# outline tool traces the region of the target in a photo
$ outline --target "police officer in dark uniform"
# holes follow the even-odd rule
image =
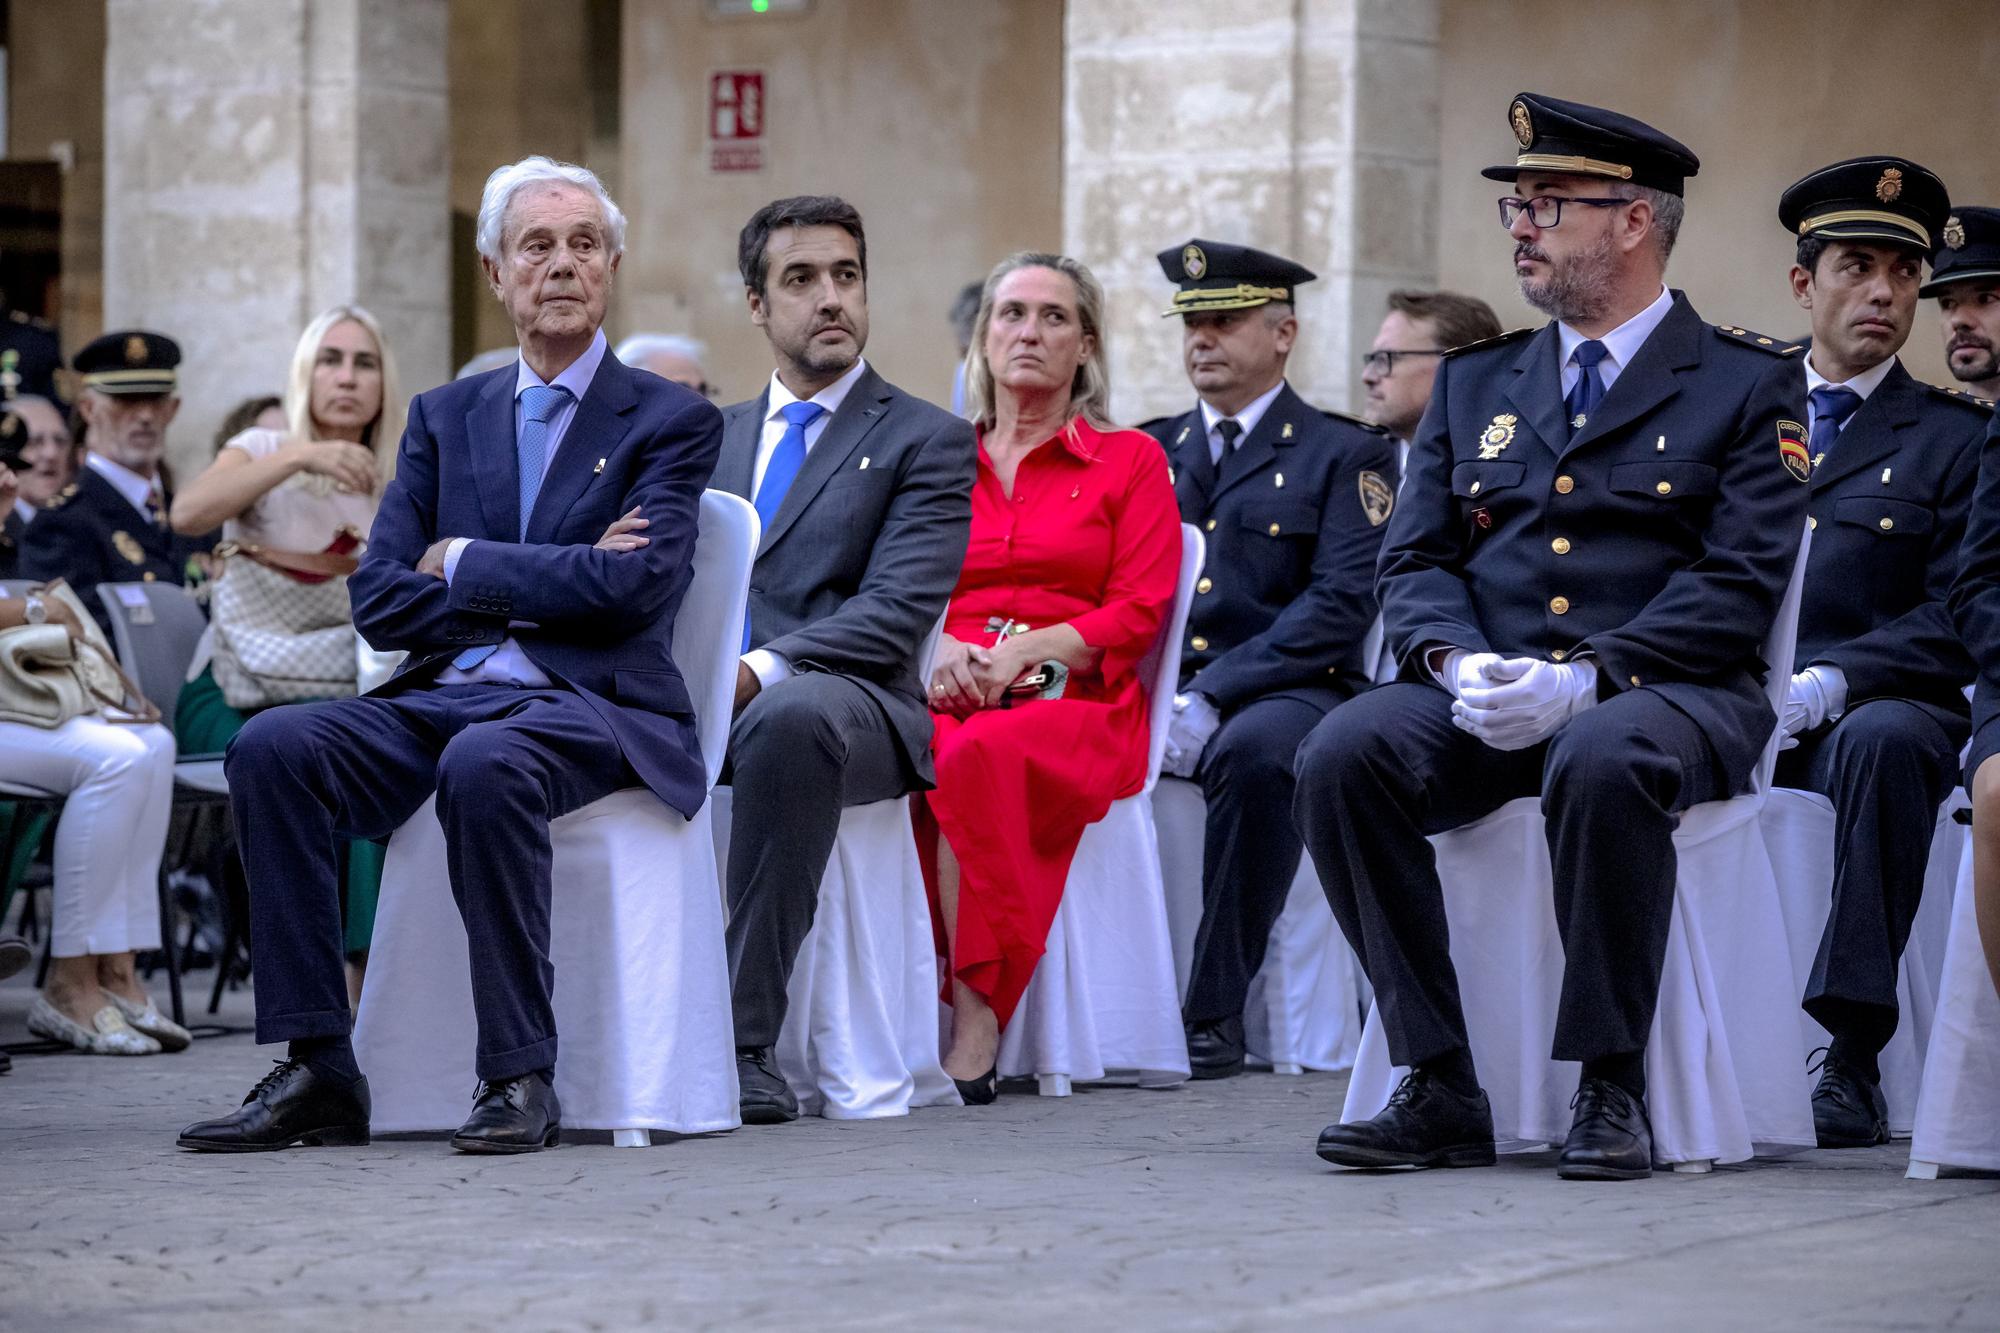
[[[0,298],[0,393],[30,394],[54,400],[59,397],[54,376],[63,364],[57,336],[52,326],[43,320],[6,306]]]
[[[2000,399],[2000,208],[1960,206],[1948,214],[1931,255],[1932,277],[1917,293],[1938,302],[1949,369],[1969,393],[1989,403]]]
[[[1520,154],[1483,174],[1515,185],[1499,204],[1524,298],[1554,317],[1550,324],[1460,349],[1443,357],[1383,552],[1377,589],[1400,677],[1333,710],[1298,750],[1295,813],[1332,907],[1372,982],[1394,1061],[1412,1071],[1379,1117],[1324,1130],[1319,1155],[1346,1166],[1473,1166],[1494,1162],[1493,1123],[1469,1050],[1429,835],[1469,823],[1516,797],[1542,797],[1565,966],[1552,1058],[1582,1063],[1575,1116],[1557,1167],[1565,1179],[1631,1179],[1651,1173],[1643,1059],[1657,1001],[1677,872],[1672,834],[1683,809],[1744,790],[1775,725],[1760,659],[1804,533],[1807,470],[1794,371],[1775,340],[1707,324],[1662,280],[1696,155],[1661,132],[1615,112],[1523,93],[1507,111]]]
[[[1989,412],[1968,396],[1916,382],[1896,358],[1914,323],[1925,261],[1950,213],[1945,187],[1933,173],[1906,159],[1879,155],[1840,162],[1810,173],[1783,192],[1778,217],[1798,242],[1791,289],[1812,320],[1812,349],[1793,362],[1794,392],[1807,400],[1812,538],[1777,783],[1822,793],[1835,805],[1837,838],[1831,906],[1804,999],[1804,1010],[1833,1035],[1812,1103],[1819,1146],[1832,1149],[1886,1143],[1889,1133],[1876,1058],[1898,1025],[1897,968],[1918,907],[1938,807],[1957,783],[1957,755],[1970,733],[1966,698],[1974,667],[1952,624],[1948,604]]]
[[[1375,615],[1373,573],[1398,476],[1393,441],[1381,428],[1306,405],[1284,378],[1297,330],[1293,292],[1316,275],[1294,262],[1253,249],[1197,238],[1160,252],[1158,262],[1178,290],[1166,315],[1181,317],[1185,367],[1199,397],[1195,410],[1148,427],[1167,449],[1182,518],[1205,532],[1206,561],[1190,614],[1164,768],[1200,782],[1207,800],[1202,909],[1184,1015],[1194,1078],[1234,1076],[1244,1063],[1243,1004],[1298,866],[1302,848],[1290,815],[1293,756],[1300,741],[1335,704],[1367,687],[1361,644]]]
[[[169,502],[158,475],[168,427],[178,407],[177,386],[178,344],[163,335],[140,330],[105,334],[78,351],[74,365],[83,387],[78,407],[89,429],[89,451],[75,481],[64,489],[29,528],[22,543],[20,568],[23,578],[66,579],[109,633],[109,619],[94,592],[100,582],[161,581],[182,584],[191,555],[213,545],[213,538],[187,539],[173,534],[165,521]]]
[[[26,531],[26,522],[17,509],[15,488],[10,485],[0,490],[0,579],[13,578],[17,574],[20,541]],[[11,395],[0,393],[0,467],[12,475],[28,470],[28,464],[22,454],[29,433],[25,421],[11,410]]]

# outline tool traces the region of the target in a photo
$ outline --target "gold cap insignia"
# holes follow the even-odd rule
[[[148,358],[147,346],[144,338],[136,333],[126,339],[124,353],[127,364],[131,366],[143,366]]]
[[[1528,107],[1522,100],[1515,100],[1510,109],[1510,121],[1517,140],[1522,148],[1527,148],[1533,143],[1534,135],[1532,120]]]
[[[1361,505],[1371,526],[1379,527],[1390,518],[1394,505],[1394,490],[1379,473],[1366,469],[1358,475],[1358,488]]]
[[[1961,249],[1965,243],[1965,233],[1961,220],[1954,215],[1949,217],[1942,231],[1942,238],[1946,246],[1953,250]]]
[[[137,541],[128,533],[122,530],[116,530],[112,535],[112,542],[118,553],[130,563],[134,565],[142,565],[146,563],[146,553]]]
[[[1898,198],[1902,192],[1902,174],[1900,169],[1891,167],[1885,170],[1875,188],[1875,192],[1879,200],[1885,203],[1892,202]]]
[[[1480,460],[1489,461],[1499,457],[1502,451],[1512,443],[1518,421],[1516,414],[1497,414],[1483,434],[1479,449]]]
[[[1189,279],[1198,280],[1204,277],[1207,271],[1207,261],[1204,253],[1199,246],[1191,243],[1184,247],[1181,258],[1184,272]]]

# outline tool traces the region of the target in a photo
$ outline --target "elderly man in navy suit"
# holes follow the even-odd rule
[[[520,362],[419,395],[362,564],[349,581],[357,629],[377,648],[411,654],[394,680],[370,696],[270,710],[253,718],[230,747],[227,768],[250,887],[260,1042],[288,1041],[288,1055],[233,1114],[185,1129],[181,1146],[214,1152],[366,1144],[370,1098],[350,1044],[333,852],[336,838],[379,837],[402,825],[434,791],[449,850],[450,883],[467,929],[478,1031],[474,1109],[451,1142],[463,1152],[525,1153],[557,1144],[561,1117],[552,1082],[558,1044],[551,1005],[549,821],[621,788],[643,785],[686,817],[700,809],[706,788],[689,693],[669,652],[675,617],[690,578],[699,500],[715,465],[722,434],[721,414],[696,392],[621,365],[600,331],[623,245],[624,217],[589,170],[534,156],[493,173],[486,185],[476,232],[483,270],[518,330]]]

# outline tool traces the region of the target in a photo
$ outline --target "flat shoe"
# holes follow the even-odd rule
[[[105,995],[120,1012],[129,1026],[144,1035],[153,1038],[166,1053],[178,1053],[188,1048],[192,1040],[190,1032],[162,1014],[150,995],[142,1006],[114,992],[106,990]]]
[[[35,1035],[65,1044],[88,1054],[123,1056],[141,1056],[161,1053],[160,1043],[129,1026],[118,1009],[108,1004],[98,1010],[89,1029],[58,1010],[42,996],[37,996],[28,1013],[27,1028]]]

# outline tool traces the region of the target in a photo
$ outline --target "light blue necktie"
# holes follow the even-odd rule
[[[568,390],[556,386],[538,385],[523,389],[521,396],[524,417],[517,440],[517,455],[519,479],[519,536],[524,540],[547,465],[550,421],[568,395]],[[453,666],[461,670],[471,670],[492,655],[499,644],[471,647],[453,658]]]
[[[767,464],[764,477],[755,494],[754,505],[763,530],[767,531],[806,458],[806,429],[827,410],[817,402],[795,401],[780,408],[779,413],[788,423]],[[749,651],[751,629],[746,615],[743,651]]]

